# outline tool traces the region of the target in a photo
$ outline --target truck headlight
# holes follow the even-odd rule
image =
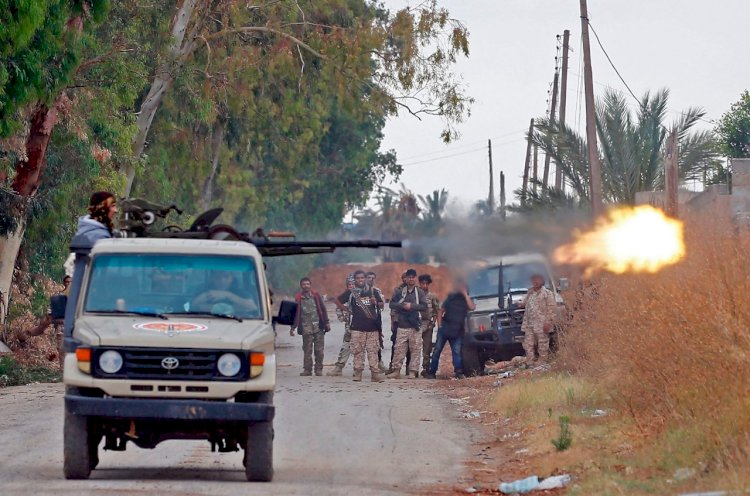
[[[104,372],[108,374],[113,374],[118,372],[122,368],[123,364],[123,360],[122,355],[118,352],[113,350],[109,350],[101,354],[99,358],[99,368]]]
[[[227,377],[231,377],[235,376],[240,372],[241,368],[241,361],[239,357],[235,354],[231,353],[226,353],[221,356],[217,362],[217,366],[219,373],[223,376]]]

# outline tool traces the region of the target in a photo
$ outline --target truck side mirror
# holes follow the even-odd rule
[[[561,290],[565,290],[569,289],[570,286],[569,281],[567,278],[560,278],[558,284],[558,289]]]
[[[296,316],[297,310],[297,303],[293,301],[285,300],[281,302],[278,315],[276,319],[276,323],[290,326],[294,325],[294,321]]]
[[[63,294],[55,295],[50,297],[50,310],[51,318],[54,320],[58,319],[62,320],[65,316],[65,312],[67,304],[67,296]]]

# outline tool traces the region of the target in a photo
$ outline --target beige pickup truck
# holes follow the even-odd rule
[[[249,481],[268,481],[272,479],[273,423],[274,414],[273,395],[276,379],[276,360],[269,293],[260,252],[251,242],[202,239],[127,238],[100,240],[87,255],[84,249],[77,257],[73,293],[79,297],[68,303],[64,380],[65,387],[64,474],[68,479],[87,479],[98,462],[98,449],[124,451],[129,443],[148,449],[170,439],[205,439],[219,452],[244,450],[245,475]]]

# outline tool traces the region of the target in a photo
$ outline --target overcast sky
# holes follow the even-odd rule
[[[585,130],[584,105],[582,95],[579,0],[438,0],[457,18],[464,22],[470,31],[470,57],[461,61],[455,69],[462,74],[470,95],[476,99],[470,118],[460,128],[462,136],[457,142],[444,146],[439,138],[442,123],[436,118],[420,121],[409,115],[403,115],[387,123],[383,148],[396,150],[405,170],[400,180],[417,194],[427,194],[436,189],[447,188],[453,198],[467,206],[488,195],[488,174],[486,140],[492,138],[496,181],[499,170],[505,171],[508,193],[520,187],[526,148],[524,137],[530,118],[544,115],[551,81],[554,73],[557,36],[568,28],[571,32],[568,90],[567,123]],[[750,0],[588,0],[590,20],[610,56],[628,84],[639,98],[647,90],[669,87],[672,116],[690,106],[701,106],[707,111],[707,119],[718,119],[750,84],[750,37],[748,31]],[[591,35],[595,93],[600,96],[607,86],[626,91]],[[399,0],[385,0],[386,5],[393,9],[418,2]]]

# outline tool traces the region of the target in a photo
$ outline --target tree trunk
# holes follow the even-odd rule
[[[205,181],[203,189],[201,202],[202,210],[205,211],[209,209],[213,198],[213,185],[218,172],[219,162],[221,149],[224,137],[225,127],[225,122],[220,117],[214,124],[212,140],[212,151],[211,170]]]
[[[46,164],[46,153],[54,126],[57,122],[58,112],[55,105],[49,107],[43,104],[39,104],[31,118],[29,132],[26,142],[26,158],[17,162],[15,169],[15,176],[11,186],[12,193],[24,199],[33,197],[41,184],[41,180]],[[8,298],[13,279],[15,265],[25,230],[27,207],[27,201],[22,201],[14,212],[5,213],[15,216],[17,226],[15,230],[0,237],[0,324],[4,324],[7,313]]]
[[[165,94],[170,88],[185,59],[190,53],[194,44],[192,39],[187,39],[187,44],[183,45],[187,28],[196,6],[198,0],[179,0],[175,14],[172,20],[170,33],[172,41],[169,52],[169,59],[159,66],[149,91],[139,110],[137,119],[138,131],[134,140],[132,162],[126,169],[127,177],[125,196],[130,196],[132,189],[136,171],[136,166],[144,151],[146,141],[152,122]]]
[[[9,295],[14,273],[15,265],[25,230],[25,213],[26,209],[24,208],[22,214],[23,218],[19,220],[18,226],[15,232],[0,236],[0,325],[4,325],[6,319],[9,300]]]

